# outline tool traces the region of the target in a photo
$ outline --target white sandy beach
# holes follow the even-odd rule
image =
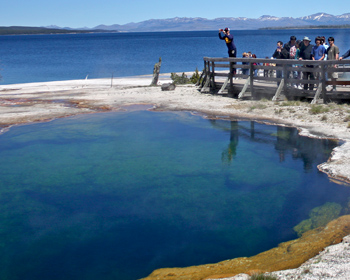
[[[155,110],[180,110],[201,112],[211,117],[222,117],[234,119],[252,119],[263,122],[298,127],[302,135],[313,137],[324,137],[342,139],[345,143],[335,149],[329,161],[320,165],[319,169],[325,172],[331,177],[337,180],[350,181],[350,106],[333,104],[319,105],[322,112],[318,114],[312,114],[312,106],[304,102],[274,102],[265,100],[259,101],[239,100],[218,95],[201,94],[194,85],[187,85],[177,86],[175,91],[162,91],[160,87],[150,87],[152,76],[147,75],[136,77],[107,79],[81,80],[22,84],[0,85],[0,125],[4,131],[12,125],[44,121],[48,121],[52,119],[80,114],[122,109],[126,106],[137,104],[148,104]],[[293,272],[298,274],[299,278],[279,274],[280,279],[350,279],[349,248],[350,244],[346,241],[337,245],[344,254],[332,255],[333,247],[326,250],[319,256],[318,263],[307,263],[309,273],[305,274],[302,270]],[[321,277],[318,270],[323,260],[327,261],[335,272],[329,273],[329,277]],[[162,74],[158,84],[171,82],[169,74]],[[311,277],[313,271],[315,271],[315,277]],[[329,270],[329,266],[322,268]],[[328,261],[330,257],[333,261]]]

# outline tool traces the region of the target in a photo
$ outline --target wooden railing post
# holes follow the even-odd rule
[[[322,94],[323,102],[326,103],[326,76],[327,70],[329,66],[330,65],[321,65],[322,69],[321,67],[321,78]]]
[[[213,60],[211,63],[212,68],[211,66],[212,71],[211,75],[212,79],[211,85],[212,89],[215,89],[216,88],[215,79],[215,63]]]
[[[249,76],[250,82],[251,97],[253,98],[255,97],[254,94],[255,94],[254,87],[254,64],[253,62],[249,62],[250,70]]]
[[[284,92],[287,92],[287,86],[289,79],[289,72],[287,70],[287,64],[283,64],[282,75],[283,80],[284,78],[283,88]]]

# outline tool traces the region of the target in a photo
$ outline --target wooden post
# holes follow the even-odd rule
[[[319,97],[322,91],[322,87],[320,85],[317,89],[317,90],[313,99],[311,102],[311,104],[317,104],[319,99]]]
[[[238,98],[239,99],[243,98],[246,91],[250,83],[250,79],[247,78],[246,82],[241,92],[239,93]]]
[[[229,78],[230,76],[230,90],[229,90],[231,94],[231,97],[233,97],[233,76],[230,72]],[[230,64],[230,70],[232,66],[231,65],[231,61]]]
[[[253,95],[255,94],[254,87],[254,63],[250,62],[250,74],[249,72],[250,83],[251,97],[252,99],[256,96]]]
[[[210,88],[209,85],[211,81],[210,64],[210,63],[208,60],[205,64],[206,74],[205,79],[205,83],[201,90],[201,93],[205,93],[210,92]]]
[[[280,100],[280,96],[281,92],[284,87],[285,83],[285,78],[282,78],[282,79],[274,96],[272,99],[272,101],[278,101]]]
[[[322,89],[322,93],[323,103],[326,103],[326,74],[329,66],[330,68],[330,65],[322,65],[321,78],[322,85],[321,83]]]
[[[288,74],[289,74],[287,70],[287,65],[285,64],[283,64],[282,76],[284,80],[284,81],[283,85],[284,84],[283,88],[284,92],[287,92],[287,84],[289,79]]]
[[[230,76],[232,76],[230,72],[228,75],[228,76],[223,84],[223,85],[219,91],[218,94],[223,94],[224,89],[225,90],[230,79]]]
[[[159,59],[159,62],[154,65],[153,76],[152,83],[151,81],[151,86],[155,86],[157,85],[160,71],[161,63],[161,56]]]
[[[205,72],[205,68],[204,68],[196,84],[196,86],[200,86],[201,85],[201,81],[204,77]]]
[[[212,81],[211,84],[211,88],[215,90],[216,86],[215,81],[215,63],[213,60],[211,63],[212,68],[211,66],[211,70],[212,69],[211,76],[212,80],[211,78]]]

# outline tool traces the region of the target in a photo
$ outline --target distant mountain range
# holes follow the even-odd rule
[[[152,19],[136,23],[130,23],[122,25],[115,24],[113,25],[99,25],[93,28],[95,29],[108,30],[114,30],[130,32],[169,31],[185,31],[208,30],[215,30],[222,28],[229,27],[234,30],[269,28],[281,28],[310,26],[341,25],[350,25],[350,13],[348,13],[337,16],[325,13],[318,13],[313,15],[296,18],[290,17],[279,17],[264,15],[256,19],[241,17],[236,18],[230,17],[211,19],[202,18],[198,17],[194,18],[178,17],[167,19]]]
[[[234,18],[230,17],[211,19],[196,17],[197,18],[178,17],[167,19],[152,19],[136,23],[129,23],[122,25],[117,24],[109,25],[99,25],[93,28],[75,28],[54,26],[38,27],[0,27],[0,35],[29,34],[47,34],[70,33],[107,32],[141,32],[164,31],[190,31],[213,30],[228,27],[235,30],[270,28],[276,29],[277,28],[314,28],[318,27],[323,28],[337,26],[350,28],[350,13],[346,13],[341,15],[336,16],[325,13],[318,13],[311,15],[297,18],[289,17],[279,17],[264,15],[256,19],[243,17]]]

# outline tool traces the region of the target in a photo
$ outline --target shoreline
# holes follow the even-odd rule
[[[350,182],[350,106],[333,104],[321,105],[311,105],[305,102],[287,101],[283,102],[240,100],[226,97],[219,95],[201,94],[194,85],[185,85],[177,86],[175,91],[161,91],[160,87],[149,87],[153,75],[145,75],[134,77],[120,78],[92,79],[22,84],[0,85],[0,132],[4,132],[14,125],[48,121],[59,118],[77,115],[121,110],[126,106],[141,104],[153,106],[152,111],[183,111],[198,112],[209,117],[217,118],[221,117],[230,119],[241,120],[247,119],[270,124],[296,127],[301,135],[309,137],[338,139],[345,142],[334,149],[329,160],[319,165],[318,169],[340,183]],[[341,242],[341,238],[350,233],[350,231],[342,229],[343,236],[333,234],[330,241],[322,243],[322,248]],[[161,74],[158,85],[171,82],[170,74]],[[168,277],[156,279],[182,279],[181,278]]]

